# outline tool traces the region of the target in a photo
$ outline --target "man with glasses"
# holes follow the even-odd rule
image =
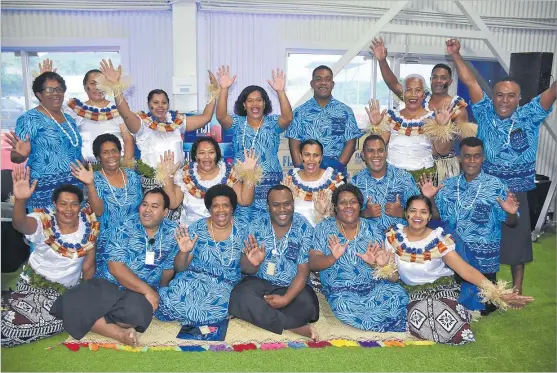
[[[361,136],[353,111],[349,106],[333,98],[332,93],[335,84],[332,71],[328,66],[320,65],[313,70],[310,84],[315,96],[294,110],[294,118],[284,136],[289,139],[289,147],[294,167],[302,167],[301,155],[299,151],[301,142],[309,139],[318,140],[323,146],[324,150],[321,168],[326,169],[330,167],[342,173],[346,173],[346,167],[356,148],[357,139]]]

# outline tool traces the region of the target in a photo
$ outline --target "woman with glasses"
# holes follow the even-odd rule
[[[37,186],[31,197],[27,202],[27,210],[39,208],[52,208],[51,196],[55,188],[62,184],[71,184],[83,188],[82,183],[71,175],[70,163],[82,159],[81,151],[82,145],[82,139],[77,129],[75,121],[68,115],[63,112],[62,107],[66,85],[64,79],[58,74],[54,72],[44,72],[35,79],[32,86],[32,90],[39,101],[39,105],[25,113],[17,119],[15,132],[11,131],[6,136],[6,141],[11,147],[11,161],[15,163],[22,163],[26,161],[31,173],[31,180],[38,180]]]

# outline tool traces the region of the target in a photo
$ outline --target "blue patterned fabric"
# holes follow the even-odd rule
[[[254,235],[259,245],[265,245],[266,257],[255,276],[268,281],[275,286],[284,287],[288,287],[291,283],[297,274],[297,269],[298,265],[308,263],[309,257],[309,250],[312,246],[313,232],[313,228],[306,218],[295,212],[293,218],[290,230],[280,239],[274,240],[273,230],[269,214],[264,215],[249,225],[248,233]],[[275,274],[270,276],[267,272],[268,264],[272,262],[275,266]]]
[[[31,172],[31,180],[38,180],[37,187],[31,198],[27,202],[27,209],[42,208],[52,208],[53,204],[51,199],[53,190],[61,184],[73,184],[83,190],[83,184],[71,175],[70,163],[82,159],[81,149],[82,145],[82,140],[74,120],[69,115],[63,114],[67,121],[58,125],[65,130],[68,136],[62,132],[53,120],[36,109],[31,109],[17,119],[15,133],[23,140],[29,135],[31,150],[27,163]],[[69,135],[76,146],[72,145],[68,137]]]
[[[139,175],[135,171],[128,169],[124,169],[127,179],[127,185],[123,188],[112,187],[113,193],[105,177],[98,171],[94,173],[94,182],[97,193],[99,197],[104,203],[104,212],[98,219],[100,223],[100,233],[97,241],[96,252],[96,267],[95,278],[109,279],[112,275],[108,271],[106,246],[108,240],[114,229],[118,229],[118,223],[125,221],[128,217],[137,213],[142,200],[143,196]]]
[[[496,200],[498,196],[504,201],[507,197],[507,187],[499,178],[489,175],[482,171],[477,177],[468,183],[463,174],[445,180],[441,189],[436,195],[435,200],[442,220],[455,230],[459,238],[463,243],[464,256],[468,263],[483,273],[493,273],[499,271],[499,260],[501,233],[501,225],[506,219],[507,215]]]
[[[281,183],[283,176],[282,168],[278,158],[278,152],[280,141],[280,133],[284,131],[278,124],[279,115],[271,115],[265,116],[264,122],[257,132],[247,124],[246,117],[232,114],[233,122],[232,127],[226,131],[227,135],[231,133],[233,137],[234,153],[234,159],[244,161],[244,149],[249,149],[253,146],[258,157],[258,163],[263,167],[263,180],[255,189],[255,199],[252,206],[238,206],[235,212],[235,216],[240,224],[247,224],[254,220],[262,214],[267,212],[266,201],[267,192],[271,187]]]
[[[364,209],[367,207],[368,197],[371,197],[372,203],[381,204],[382,216],[375,218],[368,218],[376,224],[376,225],[381,232],[386,231],[390,226],[398,224],[408,225],[406,219],[390,216],[385,213],[385,204],[388,202],[395,202],[398,193],[403,208],[406,208],[406,202],[411,196],[420,194],[415,181],[411,174],[404,170],[388,164],[385,176],[379,180],[374,178],[367,167],[354,176],[352,180],[352,184],[356,185],[361,191],[364,196]]]
[[[125,264],[139,279],[143,281],[156,290],[160,287],[160,280],[164,270],[170,270],[174,268],[174,259],[178,251],[178,245],[175,239],[174,234],[178,225],[165,217],[154,237],[155,242],[152,246],[148,244],[149,239],[139,218],[139,214],[137,213],[130,216],[119,227],[112,229],[105,248],[107,261],[118,262]],[[147,250],[154,251],[155,260],[153,265],[148,265],[145,263]],[[109,274],[106,279],[124,288],[113,275]]]
[[[402,332],[406,330],[406,309],[408,302],[408,296],[406,292],[399,284],[390,282],[386,280],[374,280],[371,267],[358,257],[356,253],[365,253],[369,242],[382,242],[384,237],[370,220],[360,219],[360,230],[356,238],[350,241],[345,253],[330,267],[319,272],[323,288],[323,292],[327,299],[335,316],[344,323],[360,329],[381,332]],[[343,244],[346,240],[339,230],[335,218],[330,218],[321,222],[315,227],[314,238],[314,249],[319,251],[326,255],[332,254],[328,247],[328,235],[336,235]]]
[[[359,129],[352,109],[347,105],[331,97],[330,101],[323,109],[313,97],[294,110],[294,117],[292,122],[285,134],[285,137],[298,140],[303,142],[308,139],[318,140],[324,146],[324,158],[329,157],[338,160],[347,141],[361,137],[362,133]]]
[[[208,231],[207,219],[200,219],[187,229],[192,239],[197,233],[198,239],[192,252],[193,258],[188,268],[184,271],[177,274],[168,287],[164,287],[159,290],[160,300],[160,306],[154,314],[156,318],[165,321],[177,320],[189,325],[201,326],[220,322],[228,316],[228,306],[231,290],[241,280],[240,263],[245,235],[245,231],[235,224],[233,228],[233,234],[225,241],[214,243]]]
[[[484,93],[482,99],[471,107],[478,124],[478,136],[484,143],[486,159],[482,168],[489,174],[497,177],[504,181],[512,192],[528,191],[535,188],[536,159],[538,147],[539,129],[541,122],[551,113],[552,107],[547,112],[540,104],[540,96],[535,97],[527,104],[518,108],[509,118],[501,119],[496,114],[492,100]]]

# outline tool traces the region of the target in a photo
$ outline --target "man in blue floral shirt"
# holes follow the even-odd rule
[[[455,39],[451,39],[446,42],[448,52],[454,59],[460,80],[468,87],[472,105],[472,110],[478,123],[478,136],[485,143],[485,162],[483,168],[486,173],[498,177],[507,184],[510,190],[517,195],[520,205],[521,219],[516,227],[503,227],[501,249],[501,264],[511,265],[514,286],[521,294],[524,274],[524,264],[533,260],[528,202],[526,192],[535,188],[536,161],[538,146],[540,124],[551,113],[553,105],[557,97],[557,86],[555,82],[545,91],[523,106],[519,107],[520,93],[520,85],[510,77],[494,85],[492,101],[482,90],[475,77],[465,64],[459,52],[461,43]]]

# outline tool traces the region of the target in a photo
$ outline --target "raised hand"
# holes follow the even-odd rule
[[[219,83],[217,79],[213,73],[209,70],[208,71],[209,79],[210,83],[214,90],[218,90],[219,88]]]
[[[174,163],[174,152],[169,150],[168,150],[164,152],[164,154],[160,156],[160,162],[159,166],[162,171],[165,175],[170,176],[168,177],[173,176],[180,166],[180,162],[178,162]]]
[[[368,197],[366,208],[364,212],[364,216],[373,218],[377,218],[381,216],[382,212],[381,205],[373,203],[372,197]]]
[[[11,131],[5,134],[6,143],[12,147],[10,151],[24,157],[28,157],[31,151],[31,145],[29,139],[29,134],[25,135],[25,140],[23,140],[16,135],[14,131]]]
[[[451,118],[451,113],[449,109],[451,102],[449,101],[444,103],[443,104],[440,109],[435,111],[435,119],[438,124],[443,126],[448,124],[448,123]]]
[[[317,196],[314,200],[314,205],[315,209],[320,213],[318,214],[324,215],[327,213],[328,207],[331,202],[331,197],[329,193],[324,189],[322,189],[317,192]]]
[[[265,260],[266,255],[265,248],[264,244],[260,246],[259,245],[254,235],[248,235],[248,241],[244,240],[244,253],[249,262],[254,266],[257,267]]]
[[[534,301],[534,298],[529,296],[524,296],[520,295],[517,293],[513,293],[509,294],[505,294],[500,297],[506,302],[509,307],[510,308],[519,309],[524,307],[525,305],[530,303]]]
[[[13,194],[15,199],[26,200],[30,198],[35,190],[38,181],[34,180],[32,184],[29,184],[30,176],[30,168],[20,164],[15,166],[12,172],[13,186]]]
[[[121,64],[120,66],[119,64],[117,69],[115,69],[111,60],[110,58],[107,63],[107,61],[103,59],[100,63],[100,70],[108,82],[112,85],[117,84],[120,80],[122,73],[122,69]]]
[[[380,124],[384,117],[387,112],[387,110],[385,110],[381,111],[379,102],[380,101],[371,99],[368,106],[369,107],[365,107],[366,112],[368,116],[369,120],[372,125],[377,126]]]
[[[500,205],[504,211],[511,215],[512,215],[516,214],[519,208],[520,204],[518,199],[514,193],[510,192],[510,190],[507,190],[507,199],[503,200],[499,197],[497,197],[497,201]]]
[[[264,300],[272,307],[276,309],[278,309],[282,308],[286,306],[290,303],[290,301],[287,297],[280,295],[276,294],[272,294],[270,295],[264,295]]]
[[[292,176],[288,175],[283,179],[283,180],[282,184],[286,186],[292,191],[294,198],[298,195],[299,190],[298,189],[294,184],[292,178]]]
[[[377,252],[379,248],[379,246],[377,243],[373,243],[369,242],[368,245],[366,252],[362,254],[358,253],[356,253],[356,257],[357,256],[370,266],[375,264],[376,262]]]
[[[425,173],[423,173],[420,178],[420,187],[422,194],[426,197],[432,200],[437,193],[443,186],[442,184],[438,185],[437,188],[434,184],[434,177],[432,173],[431,173],[427,177]]]
[[[385,213],[390,216],[403,218],[404,217],[404,213],[399,194],[397,194],[396,197],[395,202],[387,202],[385,205]]]
[[[58,70],[55,68],[53,68],[53,61],[47,58],[46,59],[42,61],[44,62],[38,64],[39,68],[39,74],[42,74],[46,72],[55,72]]]
[[[460,43],[458,39],[450,39],[446,41],[447,51],[449,55],[453,55],[459,53],[460,47],[461,47]]]
[[[336,261],[337,260],[345,253],[345,252],[348,245],[348,240],[344,245],[340,243],[338,236],[334,235],[329,235],[328,240],[328,247],[332,254]]]
[[[192,251],[197,241],[198,235],[196,234],[193,239],[191,239],[186,226],[180,225],[175,232],[175,237],[178,244],[180,252],[187,253]]]
[[[70,167],[72,175],[77,179],[81,181],[88,186],[92,185],[94,181],[94,174],[92,165],[88,164],[86,168],[79,160],[76,160],[76,164],[70,162]]]
[[[377,38],[373,39],[371,44],[369,47],[372,52],[375,56],[375,57],[378,61],[382,61],[386,59],[387,57],[387,49],[386,49],[382,38]]]
[[[386,250],[385,249],[384,244],[383,242],[380,246],[376,244],[378,247],[376,250],[375,255],[376,255],[375,259],[376,263],[379,267],[382,267],[388,264],[392,256],[392,253],[391,253]]]
[[[244,160],[242,163],[242,168],[246,170],[255,170],[257,163],[259,157],[256,157],[255,153],[256,154],[254,149],[244,149]]]
[[[268,80],[267,81],[270,86],[277,92],[285,91],[286,77],[283,71],[278,68],[277,68],[275,74],[275,70],[272,70],[272,82]]]
[[[229,66],[222,65],[222,67],[219,67],[217,71],[217,75],[219,83],[221,88],[226,89],[230,87],[234,83],[236,79],[236,74],[232,77],[230,77]]]

